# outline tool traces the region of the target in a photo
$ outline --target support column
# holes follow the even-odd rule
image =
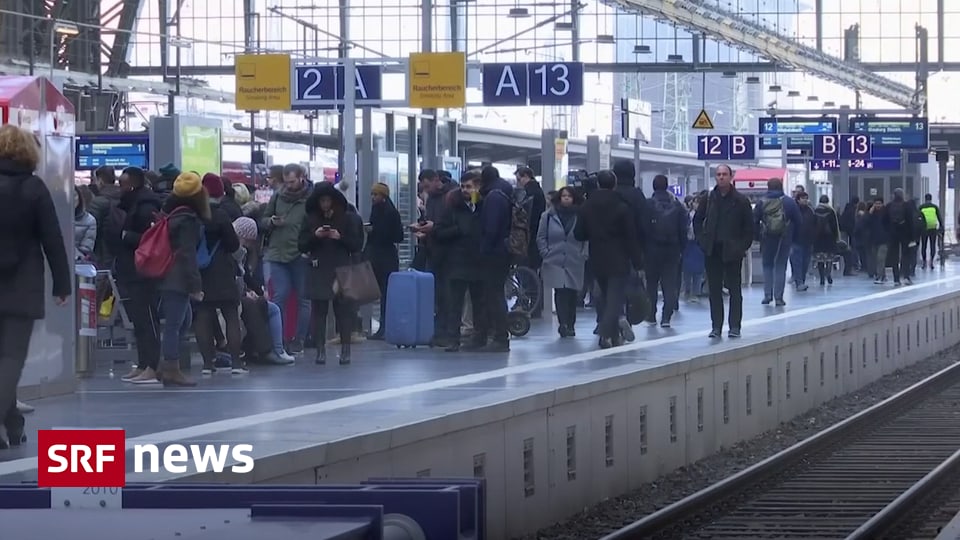
[[[944,21],[945,17],[945,0],[937,0],[937,45],[939,69],[943,71],[945,59],[945,25]]]
[[[599,136],[595,135],[588,135],[586,141],[586,170],[593,172],[601,170],[601,159],[600,155],[601,151],[601,144]]]
[[[438,109],[423,109],[425,117],[421,121],[422,160],[423,168],[439,169],[438,157],[437,130],[437,121]],[[421,52],[427,53],[432,52],[433,30],[433,20],[434,4],[433,0],[423,0],[421,13],[422,21]]]
[[[938,198],[937,203],[942,212],[946,213],[947,195],[948,183],[947,185],[948,175],[949,152],[945,151],[936,151],[936,157],[938,164]],[[947,216],[943,216],[945,222]]]
[[[953,219],[954,229],[960,228],[960,182],[958,178],[958,164],[960,164],[960,153],[956,153],[953,160],[954,165],[953,206]]]
[[[851,178],[848,160],[841,160],[841,164],[837,183],[834,187],[833,194],[834,204],[840,208],[844,208],[851,198]],[[838,127],[840,133],[847,133],[849,128],[849,112],[842,112],[838,117]],[[809,171],[809,165],[805,168]],[[806,186],[808,190],[810,186]]]
[[[339,53],[344,66],[344,101],[343,110],[340,115],[340,154],[339,158],[340,166],[340,180],[349,182],[352,190],[357,190],[357,151],[355,94],[356,82],[355,64],[349,57],[350,32],[349,15],[350,0],[339,0],[339,14],[340,38]]]

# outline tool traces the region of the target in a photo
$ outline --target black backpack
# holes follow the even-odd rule
[[[901,201],[893,201],[888,206],[888,214],[890,223],[897,227],[901,227],[905,225],[907,220],[907,215],[906,204]]]
[[[651,238],[658,243],[669,244],[678,243],[680,231],[679,225],[680,213],[684,211],[681,205],[674,199],[669,200],[655,196],[651,198]]]
[[[827,212],[815,212],[816,226],[816,232],[817,236],[833,236],[834,232],[831,225],[831,215]]]

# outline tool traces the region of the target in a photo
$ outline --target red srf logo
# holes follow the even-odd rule
[[[125,486],[126,467],[125,430],[38,430],[38,487],[80,487],[121,488]]]

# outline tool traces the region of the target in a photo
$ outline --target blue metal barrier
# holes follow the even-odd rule
[[[178,510],[187,513],[194,511],[238,509],[251,510],[249,524],[270,517],[301,518],[306,522],[318,520],[316,530],[310,529],[310,538],[321,539],[330,537],[321,529],[334,522],[347,528],[337,533],[337,538],[355,538],[359,540],[484,540],[485,500],[484,482],[480,479],[395,478],[391,479],[371,479],[359,485],[256,485],[246,486],[215,484],[128,484],[121,492],[122,510],[140,513],[150,510]],[[51,509],[51,490],[24,485],[0,485],[0,522],[7,524],[9,517],[21,515],[10,510]],[[52,509],[57,515],[56,521],[75,519],[111,510]],[[20,512],[34,522],[39,518],[34,512]]]

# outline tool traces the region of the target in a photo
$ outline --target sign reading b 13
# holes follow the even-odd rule
[[[705,161],[751,161],[755,159],[756,149],[756,139],[754,135],[706,135],[698,137],[698,159]]]
[[[870,136],[865,134],[827,134],[814,136],[813,160],[838,160],[871,159],[871,145]]]

